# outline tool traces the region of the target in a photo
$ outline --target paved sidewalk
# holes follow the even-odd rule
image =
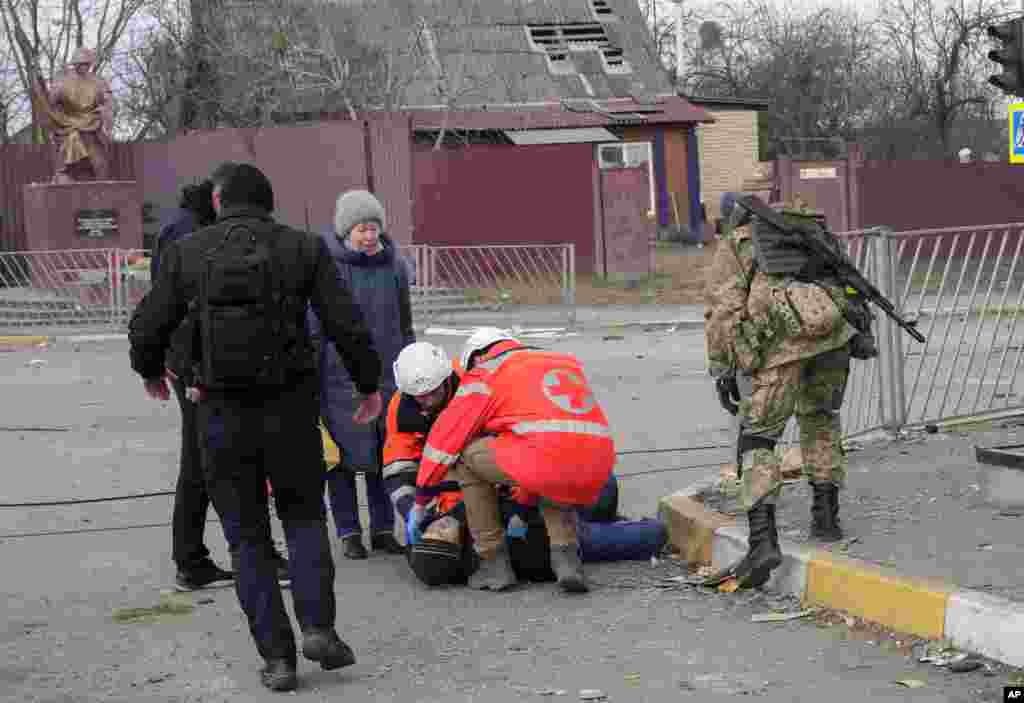
[[[483,310],[446,313],[430,316],[419,316],[414,321],[416,332],[429,335],[433,331],[462,334],[478,326],[494,326],[553,334],[563,334],[572,331],[616,330],[633,328],[666,329],[694,329],[703,327],[703,307],[696,305],[638,305],[572,306],[553,305],[549,306],[515,306],[492,311]],[[52,328],[27,331],[23,334],[0,335],[0,347],[31,346],[52,343],[78,343],[121,340],[128,338],[123,330],[66,329]]]
[[[840,609],[892,628],[926,637],[951,640],[957,646],[1017,666],[1024,664],[1024,552],[1021,547],[1024,511],[991,504],[989,492],[997,468],[976,462],[974,448],[1021,443],[1024,430],[1020,420],[997,427],[988,425],[974,432],[952,430],[870,445],[851,453],[847,488],[840,496],[844,540],[830,545],[814,542],[808,535],[811,499],[806,481],[788,482],[778,503],[777,516],[785,560],[767,587]],[[746,521],[730,483],[711,478],[661,500],[661,513],[668,523],[674,544],[697,561],[711,562],[716,569],[731,562],[746,552]]]

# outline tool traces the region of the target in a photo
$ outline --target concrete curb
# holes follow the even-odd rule
[[[986,656],[1014,667],[1024,667],[1024,604],[939,581],[907,577],[892,569],[810,547],[780,540],[783,562],[765,586],[769,590],[797,596],[804,602],[847,612],[892,629],[930,639],[948,640],[957,648]],[[668,528],[669,542],[692,564],[710,564],[716,570],[732,564],[747,552],[749,532],[732,517],[706,509],[698,495],[719,481],[715,477],[695,484],[659,500],[659,515]]]

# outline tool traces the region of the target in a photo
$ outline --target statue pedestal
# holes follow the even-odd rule
[[[127,295],[133,290],[123,270],[126,262],[121,250],[141,249],[143,245],[142,229],[141,190],[137,181],[81,181],[70,183],[37,183],[24,185],[24,214],[27,249],[33,262],[30,285],[63,300],[74,300],[87,307],[123,305],[139,295]]]
[[[28,251],[43,251],[117,248],[122,249],[142,249],[142,193],[137,181],[81,181],[66,184],[38,183],[24,185],[24,214]]]

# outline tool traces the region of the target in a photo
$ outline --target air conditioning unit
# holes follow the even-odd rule
[[[598,148],[599,166],[602,169],[622,168],[626,166],[624,152],[623,150],[624,144],[603,144]]]
[[[638,167],[651,162],[651,144],[646,142],[628,143],[601,144],[598,151],[600,169],[626,168]]]

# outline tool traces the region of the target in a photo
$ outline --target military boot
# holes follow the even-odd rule
[[[567,593],[586,593],[589,589],[585,580],[578,545],[571,544],[569,545],[551,545],[550,552],[552,569],[555,573],[559,587]]]
[[[735,578],[738,588],[758,588],[766,583],[770,576],[770,572],[781,563],[782,558],[775,521],[775,505],[762,503],[748,512],[749,535],[748,542],[748,551],[742,558],[703,581],[703,586],[716,587],[731,578]]]
[[[811,482],[813,493],[811,537],[826,542],[833,542],[842,538],[843,534],[839,523],[838,510],[838,486],[831,482]]]
[[[495,554],[489,559],[480,558],[478,569],[469,577],[469,586],[474,589],[483,590],[501,591],[516,586],[517,578],[511,564],[507,545],[503,543],[498,548]]]
[[[775,519],[775,505],[762,503],[748,512],[749,542],[746,571],[736,575],[739,588],[760,588],[769,580],[771,571],[781,565],[782,557]]]

